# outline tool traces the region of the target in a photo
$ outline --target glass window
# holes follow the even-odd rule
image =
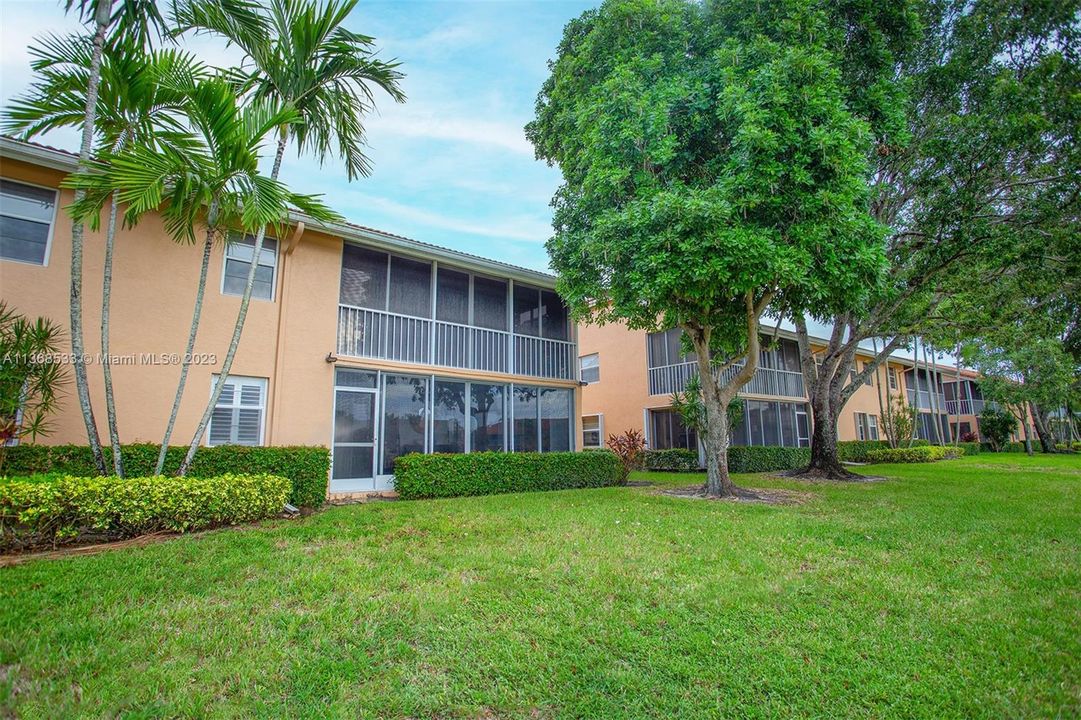
[[[874,373],[873,371],[868,375],[867,375],[864,381],[864,385],[873,386],[874,382]],[[864,371],[868,371],[871,367],[871,363],[864,362],[862,367]]]
[[[340,387],[363,388],[376,388],[377,373],[370,371],[360,370],[349,368],[337,368],[335,375],[335,384]]]
[[[650,411],[651,427],[650,448],[657,450],[671,449],[673,446],[671,423],[673,413],[666,411]]]
[[[208,434],[208,446],[227,444],[257,446],[262,445],[267,380],[263,378],[253,378],[230,375],[225,382],[211,418]],[[212,382],[217,383],[219,376],[215,375]]]
[[[386,302],[388,257],[386,253],[379,252],[346,243],[343,249],[343,255],[340,288],[340,300],[342,304],[378,310],[386,310]]]
[[[798,441],[798,447],[810,447],[810,426],[808,414],[806,409],[807,405],[796,405],[796,422]]]
[[[465,382],[436,381],[434,389],[433,452],[446,453],[464,452],[466,448],[466,386]]]
[[[521,335],[540,336],[540,290],[523,285],[517,284],[514,287],[514,332]]]
[[[541,400],[540,406],[541,412],[541,451],[548,452],[569,451],[571,447],[571,423],[573,398],[571,389],[542,388],[540,392]]]
[[[504,451],[504,385],[471,383],[471,404],[470,408],[472,428],[471,448],[472,452],[495,451]]]
[[[596,353],[580,357],[580,380],[588,384],[599,382],[600,378],[599,358],[599,354]]]
[[[431,263],[391,255],[390,267],[389,312],[417,317],[431,318]]]
[[[384,375],[383,443],[382,468],[385,475],[393,474],[395,459],[399,456],[414,452],[425,453],[425,439],[426,431],[425,414],[427,383],[425,378],[406,376]]]
[[[763,407],[766,403],[759,401],[754,401],[748,400],[745,414],[748,428],[749,445],[756,446],[766,445],[764,437],[762,425]]]
[[[462,324],[469,324],[469,274],[443,268],[438,268],[437,279],[436,320]]]
[[[507,330],[507,285],[506,281],[490,279],[474,275],[473,282],[473,325],[480,327],[497,330]]]
[[[538,450],[538,387],[513,385],[513,449],[518,452],[533,452]]]
[[[897,372],[895,368],[890,367],[887,372],[888,378],[889,388],[892,390],[898,390],[898,381]]]
[[[40,265],[45,264],[52,223],[55,213],[57,192],[51,189],[40,188],[8,180],[0,180],[0,259],[11,260]]]
[[[868,415],[868,439],[876,441],[879,439],[878,428],[878,419],[876,415]]]
[[[231,236],[227,245],[223,270],[222,293],[229,295],[242,295],[245,289],[248,275],[254,253],[255,238],[249,235],[243,237]],[[265,237],[257,264],[252,294],[252,298],[267,300],[273,299],[277,258],[277,240]]]
[[[649,350],[649,367],[660,367],[669,364],[667,358],[667,346],[665,333],[650,333],[648,336]]]
[[[784,338],[781,342],[781,347],[784,359],[784,369],[791,372],[801,372],[798,343]]]
[[[541,292],[541,308],[540,313],[542,320],[541,324],[543,336],[548,339],[565,341],[569,339],[569,329],[567,309],[559,295],[553,291],[546,290]]]
[[[603,431],[602,415],[582,416],[583,448],[598,448],[602,447]]]

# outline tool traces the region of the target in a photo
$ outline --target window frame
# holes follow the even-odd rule
[[[255,295],[253,286],[252,300],[275,303],[277,298],[277,290],[280,264],[281,242],[275,237],[264,237],[264,243],[269,239],[275,242],[274,264],[271,285],[271,294],[269,298],[263,298]],[[220,295],[231,297],[242,297],[242,293],[234,293],[225,290],[226,268],[228,261],[232,259],[240,262],[249,262],[238,258],[231,258],[229,254],[231,248],[238,244],[234,241],[227,241],[223,252],[221,268]],[[253,242],[252,249],[252,261],[259,265],[258,261],[255,256]],[[244,238],[254,236],[245,233]],[[265,244],[262,250],[266,250]]]
[[[603,413],[595,413],[580,416],[582,439],[582,449],[604,449],[604,417]],[[591,433],[596,432],[598,440],[596,445],[587,444],[585,440],[585,436],[587,432]],[[586,418],[597,418],[597,430],[587,430],[585,424]]]
[[[899,390],[899,377],[896,368],[891,367],[887,367],[888,384],[889,390]]]
[[[260,405],[256,408],[260,411],[259,436],[258,444],[250,447],[265,447],[269,385],[269,378],[229,374],[226,381],[236,383],[245,381],[260,384]],[[257,409],[253,406],[239,404],[240,393],[238,385],[234,395],[234,404],[226,406],[220,404],[220,396],[211,414],[211,418],[207,425],[203,441],[204,446],[215,447],[225,445],[235,445],[240,444],[235,442],[221,443],[211,443],[211,429],[213,421],[213,412],[221,408],[226,408],[234,410],[243,409]],[[212,397],[217,384],[220,380],[220,373],[216,373],[211,376],[210,398]],[[230,438],[235,436],[233,423],[230,423]]]
[[[13,183],[53,192],[53,201],[52,216],[50,220],[42,262],[38,263],[0,256],[0,262],[10,262],[35,267],[48,267],[51,257],[51,252],[58,218],[60,203],[60,189],[4,176],[0,176],[2,180]],[[0,205],[0,215],[11,217],[32,222],[42,222],[36,218],[27,218],[16,214],[4,213]]]
[[[579,381],[587,385],[595,384],[599,383],[601,379],[600,370],[599,353],[589,353],[584,355],[580,355],[578,359],[578,363]],[[585,380],[583,371],[586,369],[584,362],[587,358],[596,358],[596,364],[587,369],[595,369],[597,376],[595,380]]]

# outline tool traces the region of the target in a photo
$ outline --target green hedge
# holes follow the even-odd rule
[[[682,448],[674,448],[661,450],[646,450],[644,465],[646,470],[655,471],[665,471],[688,472],[700,470],[698,452]]]
[[[982,445],[978,442],[959,442],[954,446],[961,449],[965,456],[981,454],[982,449]]]
[[[50,481],[29,481],[11,480],[0,485],[0,550],[23,550],[89,538],[115,540],[163,530],[181,532],[263,519],[280,513],[292,490],[290,481],[283,477],[263,474],[227,475],[206,478],[165,476],[132,478],[100,477],[63,477]]]
[[[952,459],[963,456],[964,452],[961,448],[950,446],[936,446],[925,445],[906,448],[875,450],[868,453],[868,460],[873,463],[920,463],[933,462],[946,459]]]
[[[273,447],[229,446],[200,447],[188,473],[188,477],[205,478],[231,473],[268,474],[284,476],[293,483],[289,502],[300,507],[317,507],[325,502],[331,455],[326,448],[309,446]],[[87,446],[26,444],[7,448],[3,471],[8,475],[56,474],[75,476],[93,476],[98,474]],[[123,445],[122,452],[126,476],[131,477],[152,476],[161,446],[152,444]],[[177,446],[169,448],[165,469],[166,476],[173,474],[183,458],[186,448]],[[107,464],[111,468],[111,450],[106,448]]]
[[[731,446],[728,452],[728,466],[730,472],[741,473],[752,473],[788,470],[806,466],[810,460],[810,448],[804,448],[769,446]]]
[[[610,451],[594,452],[513,453],[493,452],[458,454],[410,454],[397,458],[395,465],[395,490],[402,499],[434,498],[614,486],[620,483],[622,465],[618,457]]]

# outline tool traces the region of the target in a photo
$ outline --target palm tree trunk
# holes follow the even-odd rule
[[[181,403],[192,358],[203,305],[210,258],[216,229],[217,215],[217,201],[211,203],[208,213],[208,224],[204,246],[200,273],[188,340],[182,361],[179,382],[161,446],[155,470],[155,475],[163,475],[169,444]]]
[[[111,367],[109,338],[110,334],[110,317],[112,270],[118,208],[119,191],[114,191],[110,201],[110,213],[106,236],[103,278],[103,287],[101,321],[101,339],[103,374],[108,426],[114,473],[119,477],[124,477],[122,455],[117,422]]]
[[[961,344],[957,343],[956,347],[955,362],[955,400],[957,409],[956,416],[956,425],[954,433],[954,444],[957,445],[960,441],[961,412],[962,408],[961,391],[961,377],[960,360]]]
[[[90,397],[85,360],[85,344],[83,334],[82,282],[84,227],[82,222],[74,221],[72,228],[70,299],[70,324],[74,374],[77,394],[87,433],[89,446],[98,472],[102,475],[107,475],[107,469]],[[104,42],[110,20],[111,2],[98,2],[95,14],[95,30],[89,75],[79,158],[80,167],[85,168],[90,158],[96,120],[96,107]],[[75,193],[75,203],[79,202],[85,194],[78,189]]]
[[[178,469],[177,474],[183,476],[189,469],[202,438],[206,431],[213,413],[229,374],[241,337],[253,290],[258,260],[261,254],[266,231],[266,226],[258,229],[255,239],[253,254],[232,337],[217,381],[208,404],[201,418],[184,459]],[[271,177],[275,181],[278,177],[288,138],[288,128],[283,126],[280,132]]]

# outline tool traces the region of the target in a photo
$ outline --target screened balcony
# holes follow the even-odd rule
[[[337,338],[338,354],[362,358],[373,358],[417,364],[564,380],[574,379],[576,351],[565,306],[555,292],[499,278],[492,278],[424,261],[346,244],[343,255]]]
[[[662,333],[651,333],[648,337],[648,375],[649,391],[651,395],[668,395],[683,391],[688,381],[698,373],[697,362],[693,355],[683,355],[680,329],[673,329]],[[750,381],[742,388],[741,393],[749,394],[801,398],[805,397],[803,377],[799,369],[798,350],[794,342],[784,339],[779,342],[777,347],[761,351],[759,367]],[[744,365],[738,364],[717,375],[722,383],[728,382]]]

